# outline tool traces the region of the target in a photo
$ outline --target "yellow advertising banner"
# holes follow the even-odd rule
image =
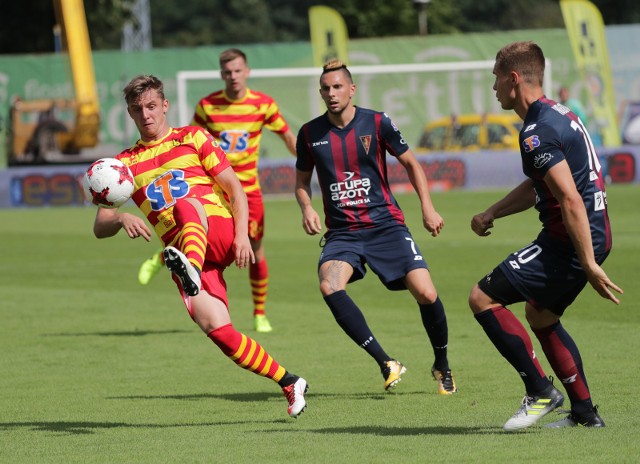
[[[311,6],[309,10],[310,33],[314,59],[314,65],[321,67],[327,60],[335,58],[339,59],[347,65],[348,51],[348,32],[343,18],[337,11],[329,7],[323,6]]]
[[[561,0],[560,5],[567,31],[580,74],[586,85],[595,121],[604,146],[609,147],[620,146],[621,140],[618,125],[608,52],[602,17],[597,7],[587,0]]]

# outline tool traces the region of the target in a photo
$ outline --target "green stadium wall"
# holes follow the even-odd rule
[[[349,45],[349,64],[353,66],[493,60],[496,52],[503,44],[518,40],[533,40],[540,44],[551,63],[550,77],[554,93],[560,85],[570,86],[573,94],[586,103],[587,90],[580,80],[565,29],[548,29],[490,33],[352,40]],[[415,145],[425,124],[434,118],[455,113],[500,111],[492,89],[493,77],[490,70],[433,75],[421,73],[378,76],[354,76],[357,85],[356,104],[386,111],[400,128],[410,145]],[[94,51],[94,63],[101,109],[100,156],[111,156],[135,142],[138,133],[126,114],[121,88],[136,74],[155,74],[165,82],[167,96],[171,103],[169,120],[172,125],[180,125],[177,109],[176,76],[179,71],[218,69],[217,55],[228,46],[209,46],[193,48],[160,49],[142,52]],[[57,54],[32,54],[18,56],[0,55],[0,116],[5,122],[11,99],[72,98],[73,88],[65,56]],[[87,166],[58,166],[2,169],[6,164],[5,138],[6,125],[2,123],[0,133],[0,206],[40,206],[84,203],[70,180]],[[622,107],[625,102],[640,101],[640,52],[634,44],[640,43],[640,25],[606,27],[617,106]],[[270,94],[276,99],[295,133],[304,122],[324,111],[317,97],[317,77],[307,78],[250,79],[249,85]],[[310,42],[252,45],[235,44],[247,52],[252,69],[313,67]],[[290,192],[293,161],[277,137],[267,132],[263,140],[261,177],[267,193]],[[431,156],[422,158],[428,172],[456,172],[456,159],[469,166],[480,161],[489,162],[489,154],[478,153]],[[638,182],[636,147],[622,147],[602,154],[612,159],[612,166],[623,166],[616,181]],[[473,168],[466,167],[463,182],[446,180],[435,184],[441,187],[481,188],[497,186]],[[189,102],[221,86],[218,81],[196,83],[189,88]],[[499,186],[510,186],[519,178],[509,166],[519,157],[497,153],[490,156],[503,157],[509,172]]]

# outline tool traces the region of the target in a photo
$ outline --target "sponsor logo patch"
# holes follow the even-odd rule
[[[533,135],[523,140],[522,145],[526,153],[530,152],[536,148],[540,146],[540,141],[538,135]]]
[[[235,153],[244,151],[248,148],[250,135],[247,131],[239,130],[228,130],[220,132],[220,145],[225,152],[230,153],[230,152]]]
[[[331,200],[338,202],[337,207],[341,208],[369,203],[370,201],[368,196],[371,186],[371,182],[369,178],[360,179],[358,178],[354,178],[355,174],[354,172],[345,171],[345,180],[333,183],[329,186],[331,193]]]
[[[534,167],[536,168],[540,168],[550,161],[553,157],[550,153],[546,152],[544,153],[535,155],[534,160]]]

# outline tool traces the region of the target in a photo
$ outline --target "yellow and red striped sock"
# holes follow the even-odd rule
[[[265,315],[265,305],[267,296],[269,279],[268,274],[268,268],[266,260],[264,258],[260,261],[249,265],[249,271],[250,283],[254,308],[254,316],[261,315]]]
[[[251,338],[235,330],[231,323],[210,331],[208,337],[219,347],[222,352],[239,366],[245,369],[253,372],[261,376],[269,378],[278,383],[287,371],[275,361],[263,348],[260,344]]]
[[[173,213],[176,224],[180,229],[180,236],[177,245],[180,250],[186,256],[190,263],[200,271],[202,270],[205,257],[207,242],[205,227],[201,224],[199,215],[195,207],[187,201],[183,200],[176,203]]]
[[[203,267],[205,256],[207,240],[204,228],[200,223],[190,222],[183,227],[179,241],[179,247],[194,267],[201,271]]]

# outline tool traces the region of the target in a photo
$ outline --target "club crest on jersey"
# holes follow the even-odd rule
[[[550,161],[553,157],[550,153],[546,152],[544,153],[535,155],[534,158],[534,163],[533,163],[535,168],[539,168],[543,166]]]
[[[540,146],[540,141],[538,135],[533,135],[523,140],[522,145],[526,153],[527,152],[528,153]]]
[[[369,152],[371,141],[371,135],[366,135],[364,136],[360,136],[359,138],[364,149],[367,155],[369,154]]]

